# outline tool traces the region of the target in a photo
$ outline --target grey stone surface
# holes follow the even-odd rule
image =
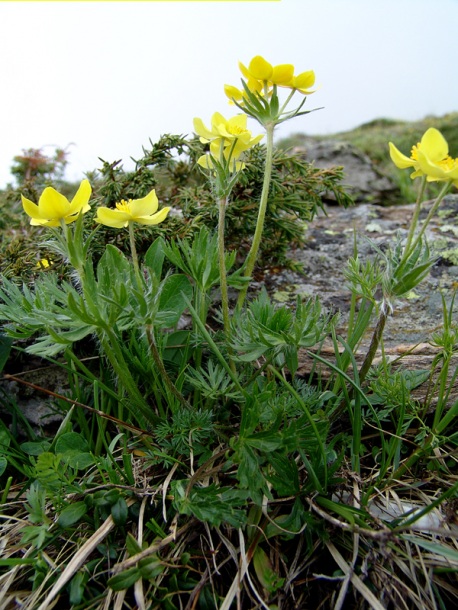
[[[354,198],[356,202],[369,202],[384,205],[388,205],[397,199],[399,193],[398,189],[391,179],[381,174],[370,158],[349,143],[336,140],[318,140],[314,138],[305,138],[301,146],[293,150],[297,153],[302,154],[308,161],[313,162],[315,166],[321,169],[327,169],[331,167],[340,166],[344,168],[344,183],[348,191]],[[324,195],[329,201],[333,201],[333,195],[331,193]]]

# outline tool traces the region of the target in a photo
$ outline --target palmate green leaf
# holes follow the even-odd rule
[[[392,294],[400,297],[409,292],[419,285],[428,275],[437,258],[431,258],[426,262],[416,266],[416,267],[407,273],[397,282],[392,286]]]
[[[233,456],[233,461],[238,464],[237,477],[241,488],[249,491],[252,497],[267,485],[261,470],[261,464],[263,460],[259,457],[257,453],[253,448],[242,444],[236,450]]]
[[[286,362],[293,374],[297,368],[297,349],[301,347],[312,347],[324,338],[336,320],[324,313],[318,299],[310,299],[303,304],[298,296],[295,313],[286,307],[278,307],[272,303],[264,289],[260,295],[249,304],[247,310],[233,317],[232,347],[237,359],[244,362],[254,360],[263,355],[267,357],[276,357],[280,355],[283,360],[282,365]]]
[[[283,438],[281,433],[276,428],[269,430],[263,431],[247,436],[241,437],[240,441],[244,446],[248,446],[266,453],[274,451],[283,445]]]
[[[266,474],[266,477],[278,495],[284,497],[293,496],[299,493],[300,489],[298,469],[295,460],[284,453],[278,451],[274,451],[268,454],[268,461],[274,471]]]
[[[35,341],[32,345],[28,346],[25,351],[30,354],[39,356],[44,358],[57,356],[59,354],[68,346],[62,343],[56,343],[49,335],[47,336],[41,337]]]
[[[329,430],[329,422],[322,418],[315,421],[315,427],[312,426],[307,415],[302,415],[296,419],[292,419],[288,422],[288,426],[283,431],[283,441],[285,450],[291,452],[300,449],[308,452],[317,450],[320,445],[319,441],[324,442],[327,437]],[[319,438],[316,437],[318,433]]]
[[[93,325],[89,325],[83,324],[79,328],[75,328],[71,330],[56,332],[53,329],[49,328],[47,330],[51,340],[57,344],[61,344],[64,346],[68,346],[73,344],[74,342],[79,341],[86,337],[95,333],[97,328]]]
[[[67,302],[69,310],[73,315],[73,317],[79,320],[83,323],[88,325],[97,324],[100,318],[100,311],[97,311],[97,315],[95,316],[90,313],[82,296],[69,293]]]
[[[203,522],[207,522],[214,526],[218,526],[225,522],[234,527],[238,528],[244,525],[247,519],[245,506],[248,495],[247,491],[243,490],[227,488],[220,488],[213,484],[206,487],[194,486],[188,494],[186,492],[188,481],[175,481],[172,485],[173,494],[174,496],[173,505],[181,514],[192,515]]]

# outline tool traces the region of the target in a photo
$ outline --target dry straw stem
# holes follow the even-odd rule
[[[386,610],[384,606],[381,604],[370,590],[353,571],[353,569],[345,560],[337,549],[331,542],[327,542],[326,546],[339,567],[350,580],[353,585],[360,593],[368,603],[372,610]]]
[[[73,558],[66,567],[54,585],[44,601],[36,610],[49,610],[50,604],[62,588],[74,575],[83,564],[89,556],[109,533],[115,525],[111,514],[101,526],[83,545],[77,552]],[[136,501],[130,498],[126,503],[130,506]]]
[[[141,552],[131,557],[120,563],[114,565],[113,570],[115,574],[127,569],[135,566],[137,562],[151,555],[156,553],[173,542],[188,530],[196,525],[197,521],[198,520],[192,519],[190,521],[180,528],[164,538],[160,541],[153,544]]]

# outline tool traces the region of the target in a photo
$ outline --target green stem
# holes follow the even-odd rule
[[[100,340],[104,351],[121,383],[135,404],[150,423],[156,423],[159,419],[148,406],[130,372],[121,350],[118,340],[113,330],[106,326],[99,335]]]
[[[283,113],[294,95],[296,91],[295,89],[292,89],[285,102],[282,106],[278,114],[280,118]]]
[[[275,123],[269,123],[266,127],[266,158],[263,184],[259,208],[257,222],[252,244],[245,263],[244,277],[251,277],[255,265],[262,237],[267,206],[269,190],[271,179],[273,159],[273,138]],[[241,309],[245,300],[248,288],[248,282],[240,291],[237,303],[237,308]]]
[[[172,382],[165,368],[155,341],[154,331],[151,325],[146,325],[146,333],[150,350],[151,353],[156,366],[167,387],[174,397],[185,407],[189,409],[192,408],[190,404],[179,391]]]
[[[377,323],[373,333],[369,349],[364,360],[359,373],[360,383],[363,382],[371,366],[378,348],[380,341],[382,337],[389,311],[388,307],[383,303]]]
[[[324,443],[317,426],[316,422],[307,407],[307,406],[299,394],[294,388],[275,367],[269,365],[267,368],[284,386],[296,400],[301,407],[312,429],[316,439],[322,459],[322,466],[324,470],[324,486],[326,489],[327,481],[327,463],[325,447]]]
[[[225,227],[225,212],[228,200],[227,197],[221,197],[218,203],[219,207],[218,230],[218,256],[219,260],[220,282],[222,304],[223,324],[226,337],[229,341],[230,335],[229,299],[228,297],[227,276],[225,261],[225,243],[224,239]]]
[[[419,217],[421,210],[426,183],[426,176],[423,176],[421,182],[416,202],[416,205],[412,219],[404,250],[406,259],[411,249],[411,245],[418,223]]]
[[[403,262],[405,262],[410,254],[414,251],[424,234],[429,223],[436,212],[440,204],[452,185],[451,180],[444,185],[423,223],[419,232],[410,248],[408,248],[409,243],[406,244],[404,251]],[[418,208],[418,215],[420,210]]]
[[[139,290],[143,293],[143,283],[140,270],[139,264],[138,257],[135,244],[135,237],[134,233],[133,222],[129,221],[128,225],[130,246],[131,253],[134,270]]]

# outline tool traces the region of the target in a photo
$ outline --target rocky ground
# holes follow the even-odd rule
[[[360,204],[348,209],[331,206],[326,206],[326,215],[322,214],[308,226],[305,248],[292,252],[292,258],[303,266],[301,272],[287,270],[265,277],[265,283],[278,301],[294,301],[296,294],[317,296],[331,312],[340,311],[343,331],[350,304],[350,293],[343,273],[348,260],[353,254],[355,231],[360,259],[364,261],[374,256],[370,240],[383,250],[393,241],[398,231],[405,237],[409,228],[415,204],[388,207],[371,204]],[[401,364],[408,368],[429,368],[437,350],[428,344],[434,333],[441,327],[443,311],[441,294],[449,303],[458,285],[458,227],[455,222],[458,209],[458,195],[449,195],[443,201],[438,214],[427,231],[427,238],[430,246],[437,256],[437,260],[428,278],[422,282],[414,292],[396,302],[393,314],[387,321],[384,337],[386,350],[391,359],[395,360],[402,356]],[[361,346],[360,360],[370,340],[370,331]],[[421,217],[425,217],[432,202],[426,202]],[[304,360],[303,371],[311,364]]]

